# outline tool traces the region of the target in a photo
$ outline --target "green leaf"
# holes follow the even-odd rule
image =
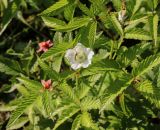
[[[127,106],[127,101],[125,105],[125,94],[123,92],[119,97],[119,102],[122,110],[125,115],[129,117],[128,109]]]
[[[146,0],[146,2],[147,2],[149,7],[152,11],[155,10],[158,5],[159,0]]]
[[[48,117],[50,116],[52,111],[53,111],[52,104],[52,95],[49,91],[45,91],[42,95],[42,102],[45,112]]]
[[[60,72],[61,68],[62,61],[63,57],[63,55],[61,55],[56,57],[55,56],[53,63],[52,62],[52,67],[57,73]]]
[[[65,19],[67,19],[69,21],[72,19],[75,11],[75,4],[70,4],[66,7],[65,7],[64,11],[64,15]]]
[[[136,0],[135,3],[134,8],[132,14],[133,15],[137,12],[141,5],[142,1],[140,0]]]
[[[64,122],[75,114],[79,111],[79,108],[75,107],[77,106],[72,107],[74,106],[71,107],[66,110],[62,112],[55,125],[53,129],[54,130],[55,130]]]
[[[41,9],[38,7],[36,2],[34,1],[36,0],[29,0],[26,2],[30,3],[28,4],[34,8],[34,9],[39,10]]]
[[[121,9],[122,8],[122,4],[120,0],[112,0],[113,5],[115,8],[118,13]]]
[[[154,9],[156,9],[157,5],[158,7],[159,0],[153,0]]]
[[[24,112],[31,104],[35,104],[34,103],[38,97],[38,94],[40,93],[34,94],[34,93],[29,96],[25,97],[22,98],[21,102],[19,102],[17,109],[13,112],[8,123],[7,127],[8,127],[12,126],[15,122]]]
[[[152,40],[152,36],[151,38],[150,33],[141,28],[135,28],[130,30],[126,32],[125,33],[125,38],[127,39],[131,39],[144,40]]]
[[[88,37],[89,43],[90,48],[93,48],[95,41],[96,34],[97,26],[97,22],[94,22],[90,23],[89,29],[89,33]]]
[[[16,120],[14,124],[10,126],[7,130],[13,130],[18,129],[22,127],[29,121],[28,117],[20,117],[20,118]]]
[[[150,28],[150,32],[153,38],[155,46],[156,46],[157,42],[157,40],[158,36],[157,38],[158,33],[157,35],[158,31],[158,23],[159,19],[157,14],[155,15],[150,17],[149,20]]]
[[[100,109],[100,113],[101,112],[106,108],[110,106],[119,94],[120,94],[130,85],[133,80],[134,79],[130,76],[132,75],[126,74],[122,74],[124,75],[120,75],[119,78],[118,76],[116,80],[111,81],[110,87],[108,87],[108,88],[102,99],[102,105]]]
[[[75,102],[78,102],[78,99],[76,94],[75,93],[74,89],[65,82],[64,82],[60,84],[60,88],[63,93],[65,94],[71,99]]]
[[[106,59],[104,60],[98,61],[89,66],[88,68],[83,70],[81,76],[86,76],[91,74],[92,76],[92,74],[101,73],[103,70],[103,72],[106,71],[116,71],[120,69],[119,66],[118,62],[117,62],[113,60]]]
[[[89,96],[88,96],[84,98],[83,98],[81,102],[81,109],[84,111],[86,111],[94,109],[99,109],[101,104],[100,105],[100,100]]]
[[[93,12],[89,10],[86,6],[87,5],[82,4],[79,0],[78,5],[78,6],[82,12],[88,16],[90,16],[92,19],[94,16]]]
[[[19,90],[17,91],[23,95],[21,96],[28,96],[30,94],[28,90],[26,89],[28,88],[26,88],[20,83],[15,85],[17,90]]]
[[[57,10],[67,5],[68,3],[68,1],[66,0],[59,0],[59,1],[55,3],[41,13],[40,15],[45,15]]]
[[[87,112],[83,112],[81,116],[81,122],[82,126],[87,127],[85,128],[90,128],[91,129],[92,128],[94,130],[99,130],[99,129],[93,121],[90,114]]]
[[[157,44],[157,40],[158,32],[158,25],[159,19],[158,15],[155,15],[153,18],[153,38],[155,41],[155,46]]]
[[[68,106],[68,104],[66,105],[63,104],[63,106],[57,108],[51,113],[51,117],[55,117],[53,116],[60,114],[58,113],[63,113],[61,112],[68,110],[66,109],[70,109],[70,108],[75,106],[75,105],[70,103]]]
[[[81,122],[81,115],[78,115],[74,120],[72,124],[72,126],[71,130],[79,130]]]
[[[159,67],[157,79],[157,87],[159,87],[160,89],[160,67]]]
[[[53,48],[51,48],[46,52],[41,55],[41,59],[43,59],[47,58],[51,56],[57,55],[65,53],[65,52],[68,48],[72,47],[72,45],[68,43],[61,43],[57,45],[52,47]]]
[[[0,112],[12,111],[16,109],[16,106],[12,105],[1,105],[0,110]]]
[[[145,44],[138,44],[132,47],[128,48],[129,49],[123,52],[123,53],[118,55],[117,58],[117,60],[121,63],[123,67],[126,66],[130,65],[133,61],[133,60],[137,58],[137,56],[141,54],[142,53],[152,45],[148,43],[143,43]]]
[[[117,19],[115,15],[116,14],[111,14],[110,18],[110,22],[114,28],[117,32],[119,34],[122,36],[123,36],[123,30],[121,25]]]
[[[76,91],[76,95],[77,95],[79,99],[81,99],[87,95],[90,89],[90,86],[85,83],[81,82],[75,90]]]
[[[54,80],[58,81],[60,77],[59,78],[59,74],[54,70],[49,67],[43,60],[39,59],[38,58],[38,62],[40,66],[48,76],[50,79],[54,79]]]
[[[17,61],[11,60],[7,58],[1,57],[0,58],[0,72],[4,72],[6,74],[15,76],[13,75],[19,75],[21,73],[21,69],[20,66]]]
[[[5,30],[13,18],[16,14],[18,10],[19,7],[18,6],[19,2],[20,4],[19,0],[15,0],[15,1],[9,4],[8,8],[4,11],[4,15],[2,19],[2,28],[0,32],[0,37],[2,34]]]
[[[35,93],[39,93],[39,91],[42,87],[42,84],[41,83],[34,80],[31,80],[25,77],[20,77],[16,79],[20,80],[19,81],[25,85],[27,89],[28,89],[33,93],[34,92]]]
[[[79,28],[84,26],[87,25],[90,20],[90,18],[86,17],[82,18],[75,18],[70,21],[66,26],[61,26],[59,25],[55,26],[54,30],[59,31],[67,32],[68,31],[72,31]]]
[[[148,16],[144,15],[145,16],[141,16],[141,18],[137,18],[135,19],[134,17],[134,19],[124,23],[128,24],[127,25],[124,30],[126,31],[124,32],[129,32],[129,30],[131,30],[135,28],[135,27],[141,23],[146,23],[146,22],[148,18]]]
[[[97,12],[101,11],[106,12],[106,9],[104,5],[105,5],[103,0],[89,0],[92,4],[95,11]]]
[[[59,44],[54,46],[51,48],[46,52],[41,55],[41,59],[45,59],[51,56],[62,54],[64,54],[66,50],[72,47],[76,44],[77,44],[78,41],[80,36],[78,34],[76,37],[72,42],[68,43],[63,43],[65,42],[59,43]]]
[[[160,65],[160,55],[152,55],[146,58],[147,59],[142,60],[136,68],[133,68],[132,73],[134,77],[140,76],[152,69],[154,67],[158,65],[159,63]]]
[[[42,19],[46,25],[47,26],[53,28],[55,28],[58,24],[60,26],[64,26],[67,24],[63,21],[52,17],[49,17],[43,16]]]
[[[160,88],[158,88],[152,85],[152,82],[148,80],[146,80],[142,82],[138,85],[139,86],[135,88],[141,93],[139,94],[141,94],[148,100],[157,107],[160,108]]]

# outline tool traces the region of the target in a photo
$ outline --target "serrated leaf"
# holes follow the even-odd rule
[[[83,112],[81,116],[81,122],[82,126],[86,127],[87,128],[95,130],[99,130],[99,129],[93,121],[90,114],[87,112]]]
[[[77,95],[79,99],[81,99],[86,96],[90,89],[90,87],[85,83],[81,82],[78,86],[75,91],[76,91],[76,95]]]
[[[35,102],[38,97],[38,94],[40,93],[34,94],[34,93],[29,96],[25,97],[22,98],[21,102],[19,102],[17,109],[13,112],[8,123],[7,127],[9,127],[14,124],[16,120],[20,117],[29,106]]]
[[[57,44],[59,45],[54,46],[51,48],[46,52],[42,54],[40,58],[43,59],[45,59],[51,56],[62,54],[63,55],[67,49],[71,48],[72,47],[76,44],[77,44],[80,37],[78,34],[75,39],[73,41],[69,43],[64,43],[64,42]]]
[[[54,28],[59,25],[60,26],[64,26],[67,24],[63,21],[52,17],[49,17],[43,16],[42,19],[46,25],[47,26],[53,28]]]
[[[65,19],[67,19],[69,21],[72,19],[75,11],[75,4],[70,4],[66,7],[65,7],[64,11],[64,15]]]
[[[88,67],[88,69],[83,70],[81,76],[85,76],[89,74],[86,73],[92,73],[96,72],[97,73],[103,71],[115,71],[119,70],[119,65],[116,61],[107,59],[103,60],[102,60],[94,63]]]
[[[13,75],[19,75],[20,73],[20,71],[15,69],[14,67],[16,67],[15,64],[16,63],[18,65],[16,62],[12,61],[9,62],[11,63],[7,62],[1,62],[0,60],[0,72],[4,72],[6,74],[15,76]],[[14,65],[14,66],[13,67],[13,65]]]
[[[14,125],[12,125],[6,130],[13,130],[18,129],[24,126],[29,120],[27,117],[20,117],[19,119],[15,121]]]
[[[141,28],[135,28],[126,32],[125,33],[125,38],[127,39],[131,39],[144,40],[152,40],[152,36],[151,38],[150,33]]]
[[[157,45],[157,41],[158,29],[158,23],[159,19],[157,13],[156,15],[149,17],[149,18],[150,32],[153,38],[155,46]]]
[[[122,93],[131,83],[133,79],[131,76],[132,75],[127,74],[123,74],[123,75],[119,77],[115,80],[111,81],[110,87],[107,89],[107,93],[105,94],[102,100],[102,105],[100,109],[100,112],[102,112],[105,108],[110,106],[114,101],[118,95]]]
[[[63,57],[63,55],[59,55],[61,56],[58,56],[54,58],[54,62],[52,63],[52,67],[57,73],[60,72],[61,68],[62,61]]]
[[[157,87],[159,87],[160,89],[160,67],[159,67],[157,79]]]
[[[119,97],[119,102],[122,110],[125,115],[129,117],[131,115],[129,115],[127,106],[127,102],[125,102],[125,94],[123,92]]]
[[[61,43],[59,44],[55,46],[54,46],[47,51],[47,52],[42,54],[40,58],[44,59],[54,55],[63,54],[67,49],[71,47],[71,44],[65,43]]]
[[[60,77],[59,76],[57,72],[49,67],[45,62],[40,59],[38,59],[38,62],[40,66],[48,76],[50,79],[54,79],[54,80],[58,81]]]
[[[158,7],[159,0],[153,0],[154,9],[156,9],[157,5]]]
[[[16,88],[18,91],[20,93],[24,96],[28,96],[29,94],[28,89],[27,91],[27,87],[26,89],[22,84],[16,84],[16,86],[15,84]]]
[[[123,65],[121,66],[127,66],[131,64],[131,61],[132,63],[135,58],[136,60],[136,57],[142,53],[147,49],[148,49],[151,44],[147,43],[149,44],[146,43],[144,44],[138,44],[132,47],[128,48],[129,49],[125,51],[121,54],[117,56],[117,60]]]
[[[0,32],[0,34],[1,36],[3,32],[4,32],[8,25],[16,14],[16,12],[17,12],[19,7],[17,6],[18,4],[16,3],[20,3],[19,0],[15,0],[14,2],[10,3],[8,8],[4,11],[4,15],[2,19],[2,28]]]
[[[31,80],[25,77],[20,77],[18,78],[17,78],[21,83],[25,85],[27,89],[31,90],[32,94],[34,92],[35,93],[39,93],[39,91],[42,87],[42,84],[41,83],[34,80]]]
[[[96,34],[97,26],[97,22],[93,22],[91,24],[90,22],[89,31],[88,39],[90,48],[93,48],[95,41]]]
[[[76,94],[75,93],[74,89],[65,82],[64,82],[60,84],[60,88],[64,94],[66,94],[69,98],[75,102],[78,102],[78,99]]]
[[[65,32],[70,31],[72,31],[79,28],[84,26],[87,25],[90,20],[90,18],[86,17],[82,18],[75,18],[70,21],[66,26],[55,26],[54,30],[59,31]]]
[[[93,17],[94,17],[94,14],[89,10],[90,9],[85,6],[87,5],[82,4],[79,0],[78,5],[78,6],[82,12],[88,16]]]
[[[33,0],[29,0],[26,2],[28,2],[30,6],[31,6],[37,10],[41,10],[40,9],[37,5],[37,3]]]
[[[152,69],[154,67],[158,65],[159,63],[160,65],[160,56],[158,55],[152,55],[146,58],[147,59],[142,60],[136,68],[133,68],[132,73],[134,77],[140,76]]]
[[[79,108],[75,107],[77,106],[73,107],[73,106],[68,109],[62,112],[62,113],[58,119],[53,129],[54,130],[55,130],[64,122],[75,114],[79,111]]]
[[[116,1],[118,0],[112,0],[113,5],[118,13],[121,9],[122,5],[122,4],[120,0]]]
[[[1,105],[0,110],[0,112],[12,111],[16,109],[16,106],[12,105]]]
[[[64,105],[55,109],[51,114],[51,117],[55,117],[53,116],[60,114],[58,113],[62,113],[62,111],[64,111],[68,109],[69,109],[69,108],[74,106],[74,104],[68,104],[70,105],[66,104],[68,105]]]
[[[112,25],[119,35],[120,34],[122,37],[123,35],[123,31],[122,27],[120,23],[117,19],[115,15],[116,14],[111,14],[110,19],[110,21]]]
[[[125,30],[124,28],[125,32],[129,32],[128,31],[133,29],[134,28],[139,24],[141,23],[145,23],[147,21],[148,17],[149,16],[144,15],[146,16],[142,16],[141,18],[137,18],[135,19],[134,17],[134,19],[127,22],[125,23],[128,24],[125,28]]]
[[[81,120],[81,115],[78,115],[74,120],[72,124],[72,126],[71,130],[78,130],[80,128]]]
[[[88,97],[83,98],[81,102],[81,109],[84,111],[93,110],[91,109],[96,109],[100,108],[100,104],[101,104],[99,99],[98,99],[91,97],[88,96]]]
[[[153,86],[151,81],[147,80],[146,80],[142,82],[138,85],[139,86],[135,88],[141,93],[139,94],[141,94],[148,100],[157,107],[160,108],[160,89],[155,87],[156,86]]]
[[[45,15],[57,10],[67,5],[68,3],[68,1],[66,0],[59,0],[59,1],[55,3],[41,13],[40,15]]]
[[[142,1],[140,0],[136,0],[135,3],[134,8],[132,14],[133,15],[137,12],[141,5]]]
[[[50,101],[52,101],[52,97],[50,96],[52,96],[50,92],[49,94],[49,91],[45,91],[42,95],[42,102],[45,112],[47,116],[50,116],[52,111],[53,111],[52,106],[51,107],[52,102]]]
[[[158,25],[159,19],[158,15],[155,15],[153,18],[153,38],[155,41],[155,46],[157,44],[157,40],[158,30]]]

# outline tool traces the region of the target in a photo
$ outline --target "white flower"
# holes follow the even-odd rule
[[[125,14],[126,16],[126,10],[122,10],[118,12],[118,20],[121,22],[123,22],[126,18]]]
[[[81,67],[86,68],[91,64],[91,60],[94,54],[94,52],[89,48],[87,48],[80,43],[79,43],[72,49],[68,49],[65,55],[66,59],[67,58],[71,65],[71,68],[75,70],[81,68]]]

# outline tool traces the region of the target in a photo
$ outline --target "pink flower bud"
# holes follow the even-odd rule
[[[47,40],[49,41],[46,41],[39,43],[39,49],[37,50],[38,54],[40,52],[46,52],[52,45],[53,47],[53,42],[52,44],[51,40]]]
[[[44,89],[50,89],[52,84],[51,83],[51,79],[50,79],[46,81],[45,80],[41,80],[42,86],[43,84]]]

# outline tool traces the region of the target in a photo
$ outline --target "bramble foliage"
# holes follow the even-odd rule
[[[160,15],[160,0],[64,0],[50,0],[46,1],[40,0],[12,0],[14,1],[0,0],[0,7],[1,22],[0,31],[0,63],[0,94],[5,95],[9,95],[12,97],[4,102],[4,98],[0,99],[0,114],[5,112],[9,114],[5,121],[0,121],[0,128],[10,130],[22,128],[26,130],[98,130],[156,130],[160,129],[160,29],[159,23]],[[95,52],[90,67],[73,70],[65,56],[67,50],[75,47],[78,43],[82,43],[86,48],[90,48]],[[53,46],[45,52],[37,53],[37,42],[46,41],[49,39],[53,42]],[[41,80],[48,80],[52,80],[51,86],[46,83],[47,89],[41,84]]]

